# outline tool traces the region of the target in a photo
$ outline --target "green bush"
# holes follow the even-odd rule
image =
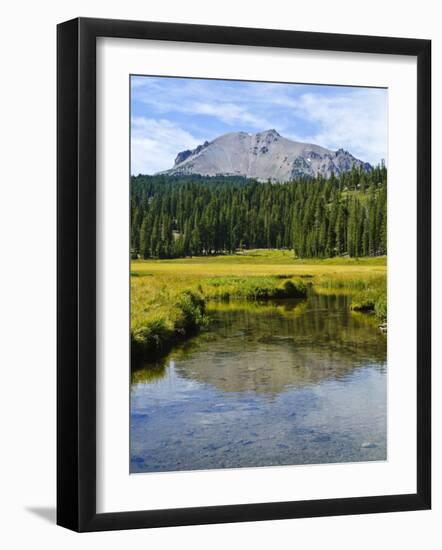
[[[205,300],[199,293],[188,290],[180,295],[177,301],[177,306],[180,311],[179,317],[175,322],[175,329],[179,332],[194,332],[206,324],[207,320],[205,314]]]
[[[164,319],[154,319],[147,322],[146,325],[133,331],[131,335],[132,345],[139,349],[139,351],[148,352],[152,352],[156,354],[162,351],[168,344],[172,335],[172,331],[168,326]]]
[[[286,280],[277,290],[276,297],[287,298],[302,298],[306,297],[307,293],[307,287],[305,283],[301,281]]]

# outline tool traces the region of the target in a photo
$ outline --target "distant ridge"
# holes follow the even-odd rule
[[[204,176],[224,175],[229,176],[242,176],[263,181],[284,182],[305,176],[316,176],[321,175],[327,179],[333,173],[337,175],[350,170],[354,167],[367,171],[371,168],[370,164],[356,158],[350,153],[341,148],[335,151],[316,145],[294,141],[281,136],[274,128],[266,131],[253,134],[242,132],[233,132],[222,135],[210,142],[206,141],[195,149],[179,152],[175,160],[174,167],[160,173],[168,175],[183,175],[198,174]]]

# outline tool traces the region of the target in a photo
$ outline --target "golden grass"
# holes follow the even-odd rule
[[[263,264],[232,264],[200,263],[196,258],[194,263],[179,263],[173,260],[169,260],[170,264],[163,262],[156,264],[154,260],[137,260],[132,263],[132,271],[134,275],[173,275],[183,279],[187,276],[197,277],[236,276],[262,276],[286,274],[293,277],[309,275],[316,276],[320,275],[347,276],[365,276],[375,273],[386,274],[386,266],[354,265],[310,264],[285,265]]]

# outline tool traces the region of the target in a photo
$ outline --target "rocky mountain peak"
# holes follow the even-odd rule
[[[296,178],[321,175],[326,178],[330,177],[331,173],[338,175],[355,167],[367,170],[371,168],[369,164],[357,159],[350,153],[342,148],[335,151],[317,145],[294,141],[284,137],[274,129],[270,129],[253,134],[245,132],[233,132],[219,136],[213,140],[204,142],[193,150],[188,149],[178,153],[173,168],[162,173],[176,175],[200,174],[204,176],[227,175],[243,176],[263,181],[285,182]]]

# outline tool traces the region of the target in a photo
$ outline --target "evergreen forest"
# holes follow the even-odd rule
[[[166,176],[162,175],[150,176],[140,175],[131,177],[131,258],[156,258],[160,259],[210,255],[229,254],[246,249],[291,249],[298,258],[325,258],[337,256],[378,256],[387,254],[387,169],[383,166],[377,166],[368,171],[354,169],[339,176],[306,178],[286,183],[264,183],[240,177]]]

